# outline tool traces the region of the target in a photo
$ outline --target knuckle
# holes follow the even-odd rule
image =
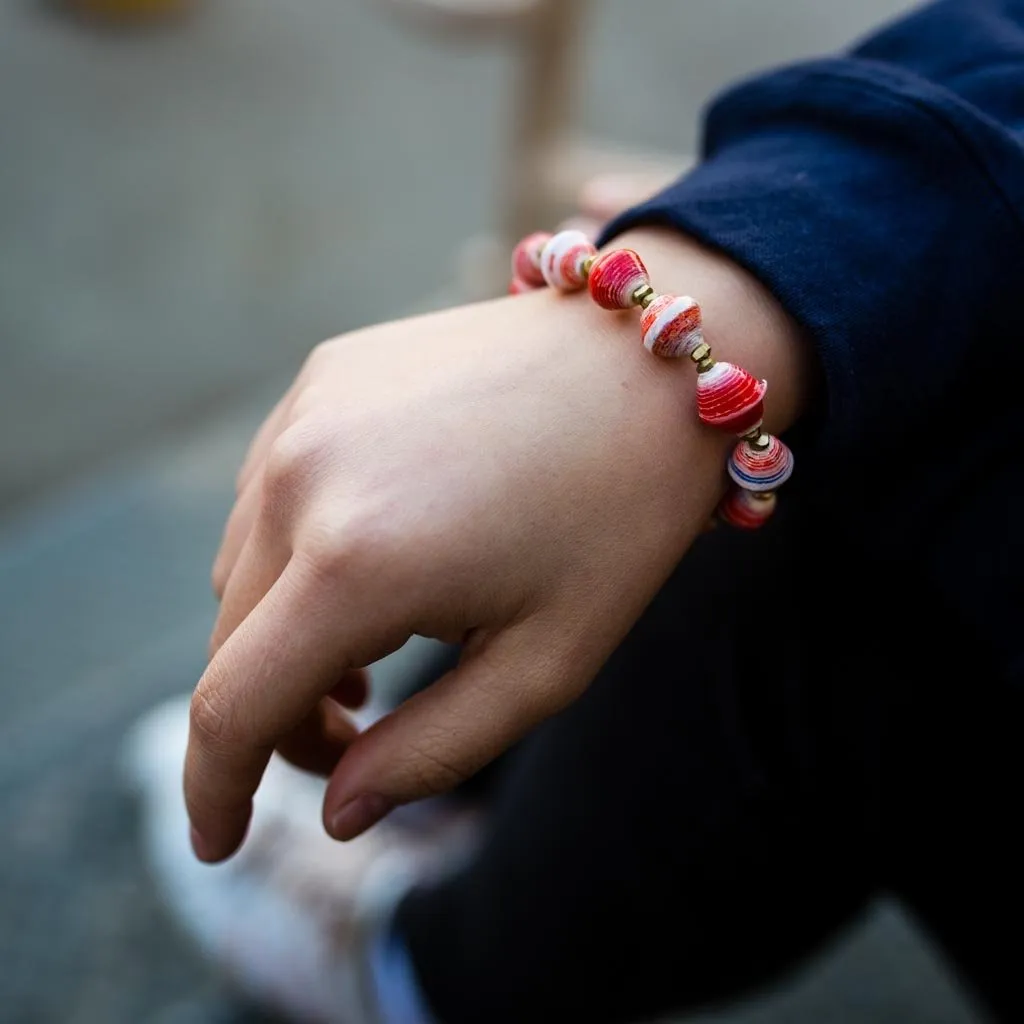
[[[230,741],[232,733],[229,715],[226,708],[221,700],[212,696],[202,681],[194,691],[190,706],[190,727],[193,734],[202,746],[208,748],[221,748]]]
[[[362,514],[351,511],[342,516],[307,524],[301,543],[296,545],[296,553],[305,559],[310,568],[317,577],[334,584],[343,583],[365,589],[382,580],[384,567],[393,565],[395,561],[396,541],[389,531]]]
[[[413,778],[413,788],[416,793],[424,797],[442,794],[453,789],[465,781],[469,774],[449,763],[435,752],[420,748],[413,752],[415,756],[411,765],[411,774]]]
[[[433,795],[449,791],[465,781],[478,766],[459,763],[451,757],[450,751],[453,745],[453,737],[444,730],[436,730],[431,734],[425,735],[409,746],[406,761],[412,787],[418,794]]]
[[[320,526],[311,526],[306,530],[301,545],[296,546],[296,554],[304,560],[313,576],[319,581],[334,584],[350,578],[362,557],[356,536],[338,523]]]
[[[264,473],[264,494],[274,499],[294,494],[308,479],[320,457],[322,447],[316,431],[311,424],[305,421],[300,421],[279,435],[269,450]]]

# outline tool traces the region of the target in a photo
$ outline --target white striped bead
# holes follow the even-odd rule
[[[566,230],[556,234],[547,242],[541,253],[540,264],[541,273],[549,286],[564,291],[575,291],[585,286],[587,278],[583,268],[586,260],[596,255],[596,249],[584,233],[577,230]]]
[[[752,492],[774,491],[791,477],[794,466],[794,457],[787,445],[774,435],[762,434],[758,441],[763,443],[752,444],[745,440],[736,445],[728,461],[727,470],[730,476],[738,486]]]
[[[689,356],[703,341],[701,314],[699,304],[689,296],[676,297],[667,295],[658,295],[641,314],[641,326],[644,346],[655,355],[670,358]]]

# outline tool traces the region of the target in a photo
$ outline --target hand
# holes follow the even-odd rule
[[[244,836],[253,794],[275,745],[332,774],[324,805],[325,826],[336,838],[352,838],[394,806],[453,787],[580,693],[674,568],[721,496],[729,438],[699,425],[694,409],[694,372],[689,360],[659,361],[642,349],[635,316],[605,314],[586,299],[543,292],[374,327],[320,345],[257,436],[239,478],[240,492],[214,572],[223,605],[211,642],[211,661],[194,694],[185,786],[197,855],[213,861],[232,854]],[[769,426],[777,430],[795,417],[804,383],[803,360],[793,326],[763,290],[734,265],[674,236],[646,232],[618,242],[639,248],[660,287],[699,295],[715,352],[772,379]],[[358,703],[365,684],[356,671],[399,647],[414,633],[464,644],[460,666],[358,737],[338,705]]]

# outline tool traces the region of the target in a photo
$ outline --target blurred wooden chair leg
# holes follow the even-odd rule
[[[556,215],[547,186],[549,157],[570,129],[573,97],[578,76],[576,63],[582,46],[581,31],[587,0],[545,0],[519,36],[520,53],[513,105],[513,120],[504,160],[505,177],[499,231],[507,242],[513,242]]]
[[[595,238],[603,225],[625,209],[642,201],[670,184],[693,164],[692,158],[619,149],[614,146],[605,147],[579,140],[576,144],[551,156],[551,162],[546,168],[547,178],[545,204],[558,212],[555,219],[533,220],[531,229],[552,230],[563,227],[577,227]],[[458,292],[466,300],[482,299],[503,293],[507,287],[510,273],[510,254],[515,242],[530,231],[526,230],[513,237],[498,233],[473,237],[460,246],[456,264]]]
[[[606,219],[666,187],[688,170],[694,163],[694,157],[675,153],[636,149],[610,141],[565,134],[556,140],[541,157],[542,188],[548,202],[557,208],[569,207],[586,215]]]
[[[578,75],[577,60],[582,48],[582,29],[589,0],[386,0],[389,4],[440,28],[501,29],[518,48],[517,77],[514,85],[512,124],[502,164],[501,203],[496,234],[469,239],[457,259],[458,292],[469,300],[502,293],[507,286],[509,253],[518,239],[533,230],[551,226],[587,206],[587,184],[611,176],[622,183],[621,209],[653,193],[683,173],[692,163],[692,158],[670,153],[643,152],[612,142],[581,137],[571,130],[571,112]],[[605,220],[617,211],[610,209],[584,209],[583,214]]]

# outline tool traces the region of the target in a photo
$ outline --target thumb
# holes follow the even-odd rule
[[[457,668],[412,697],[356,739],[336,766],[324,798],[324,825],[336,839],[348,840],[360,834],[398,805],[450,790],[495,758],[537,724],[578,696],[590,680],[582,661],[557,653],[560,630],[532,618],[468,645]]]

